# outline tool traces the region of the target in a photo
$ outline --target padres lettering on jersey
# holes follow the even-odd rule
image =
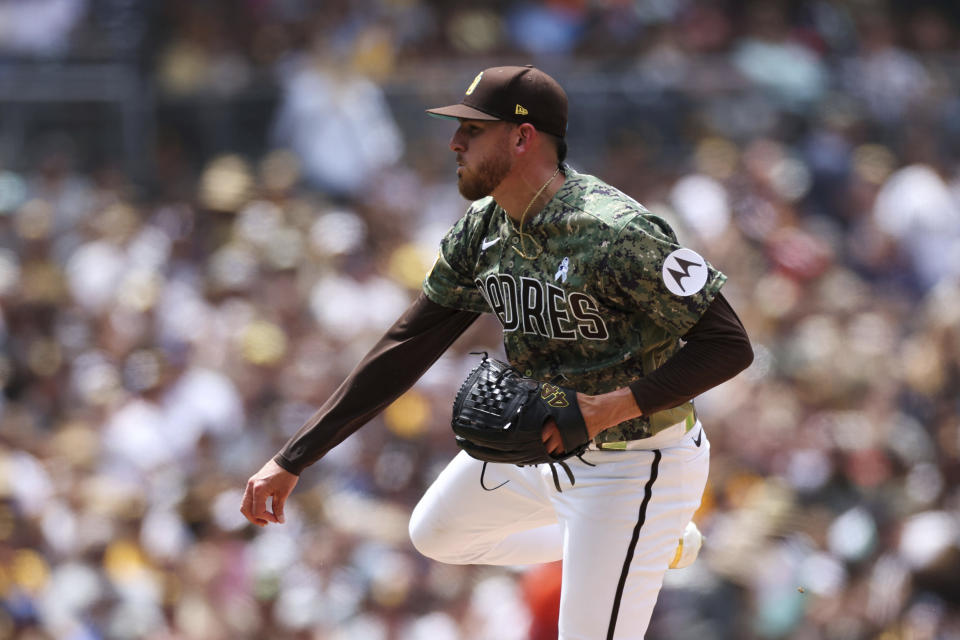
[[[518,331],[543,337],[562,340],[575,340],[579,337],[591,340],[605,340],[610,337],[600,312],[598,303],[590,296],[581,292],[567,292],[562,288],[551,283],[544,283],[534,278],[521,276],[518,281],[510,274],[491,274],[482,279],[478,277],[475,282],[490,307],[500,320],[506,332]]]
[[[431,300],[445,306],[479,312],[493,312],[502,324],[504,345],[509,361],[527,376],[546,381],[562,375],[569,386],[588,394],[604,393],[625,386],[659,367],[679,348],[679,338],[697,322],[725,281],[725,277],[697,254],[680,246],[670,226],[632,199],[599,179],[565,167],[566,180],[556,195],[524,228],[543,249],[535,258],[525,258],[514,249],[518,241],[516,226],[490,196],[475,202],[443,239],[437,261],[424,283],[424,291]],[[614,442],[644,437],[685,419],[693,409],[690,404],[628,421],[600,433],[597,441]]]

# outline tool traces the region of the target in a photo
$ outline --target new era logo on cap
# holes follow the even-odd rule
[[[459,104],[426,110],[430,114],[442,117],[487,120],[501,120],[520,123],[529,122],[539,130],[560,137],[565,137],[567,122],[567,97],[561,86],[551,76],[530,65],[495,67],[483,70],[472,80]]]

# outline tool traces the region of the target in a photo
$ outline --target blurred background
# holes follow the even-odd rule
[[[453,394],[479,348],[502,354],[497,322],[481,319],[406,396],[301,476],[284,526],[248,527],[238,512],[243,485],[321,403],[415,295],[443,233],[467,207],[456,190],[450,123],[425,117],[424,108],[456,101],[477,72],[490,65],[534,63],[559,79],[570,96],[569,160],[576,169],[601,176],[673,223],[681,239],[730,276],[725,290],[753,339],[756,359],[748,371],[697,400],[714,447],[709,487],[696,520],[709,539],[693,567],[668,573],[649,639],[950,640],[960,636],[960,11],[954,1],[543,0],[479,2],[428,0],[0,0],[0,639],[522,640],[554,639],[559,567],[446,567],[415,553],[405,533],[410,509],[455,450],[447,425]]]

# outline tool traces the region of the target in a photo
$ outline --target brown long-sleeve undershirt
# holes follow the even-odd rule
[[[336,391],[286,444],[274,459],[284,469],[297,475],[379,413],[414,384],[440,356],[479,317],[478,313],[447,308],[432,302],[422,293],[362,360]],[[660,368],[630,385],[638,406],[645,415],[680,405],[706,390],[736,375],[752,362],[753,355],[747,335],[738,317],[722,295],[718,294],[696,325],[682,337],[687,343]]]
[[[629,385],[638,406],[645,416],[678,406],[711,388],[735,376],[752,363],[753,353],[748,336],[737,315],[722,294],[718,294],[701,318],[683,337],[686,344],[656,370]]]
[[[432,303],[422,292],[397,321],[365,356],[335,392],[287,443],[274,459],[284,469],[297,474],[317,460],[379,413],[412,386],[454,341],[479,317],[478,313],[453,309]]]

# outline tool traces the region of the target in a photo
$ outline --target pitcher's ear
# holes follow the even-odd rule
[[[517,146],[524,146],[530,143],[533,138],[536,134],[536,129],[531,123],[521,123],[517,130]]]

